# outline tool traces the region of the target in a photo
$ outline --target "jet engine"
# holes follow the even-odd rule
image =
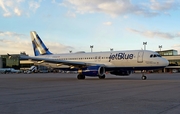
[[[101,76],[105,75],[105,68],[101,66],[91,66],[87,67],[81,70],[78,70],[78,74],[79,73],[83,75],[90,76]]]

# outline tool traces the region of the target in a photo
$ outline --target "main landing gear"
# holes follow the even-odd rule
[[[105,75],[101,76],[98,76],[100,80],[101,79],[105,79]]]
[[[81,74],[78,74],[77,77],[77,79],[85,79],[85,75]]]

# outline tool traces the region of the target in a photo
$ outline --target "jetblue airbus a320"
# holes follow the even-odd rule
[[[99,77],[99,79],[104,79],[105,77],[106,72],[109,72],[114,75],[121,76],[126,76],[130,75],[133,70],[149,70],[160,69],[166,67],[169,63],[166,59],[160,56],[157,52],[146,50],[129,50],[117,51],[97,52],[92,52],[88,53],[82,52],[75,53],[59,54],[55,54],[51,53],[43,42],[35,31],[30,32],[31,35],[33,48],[35,56],[34,57],[26,56],[22,56],[21,59],[29,59],[35,61],[40,64],[47,63],[49,63],[55,65],[59,68],[73,69],[78,71],[77,79],[85,79],[85,76]],[[142,77],[145,81],[146,77],[143,72]]]

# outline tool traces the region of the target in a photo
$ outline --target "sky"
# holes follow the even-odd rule
[[[56,54],[61,53],[69,53],[69,51],[75,52],[82,51],[91,52],[90,45],[93,45],[93,52],[102,51],[109,51],[112,47],[114,51],[123,50],[135,50],[144,49],[143,42],[147,42],[146,48],[147,50],[158,51],[160,50],[159,46],[162,46],[161,50],[168,50],[172,49],[177,50],[180,54],[180,0],[0,0],[0,54],[18,54],[21,52],[25,52],[29,55],[34,55],[33,53],[30,35],[30,31],[36,31],[51,52]]]

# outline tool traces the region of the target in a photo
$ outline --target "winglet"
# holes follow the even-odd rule
[[[32,41],[33,49],[35,57],[36,56],[43,55],[47,55],[52,54],[45,45],[38,35],[35,31],[31,31],[30,33]]]

